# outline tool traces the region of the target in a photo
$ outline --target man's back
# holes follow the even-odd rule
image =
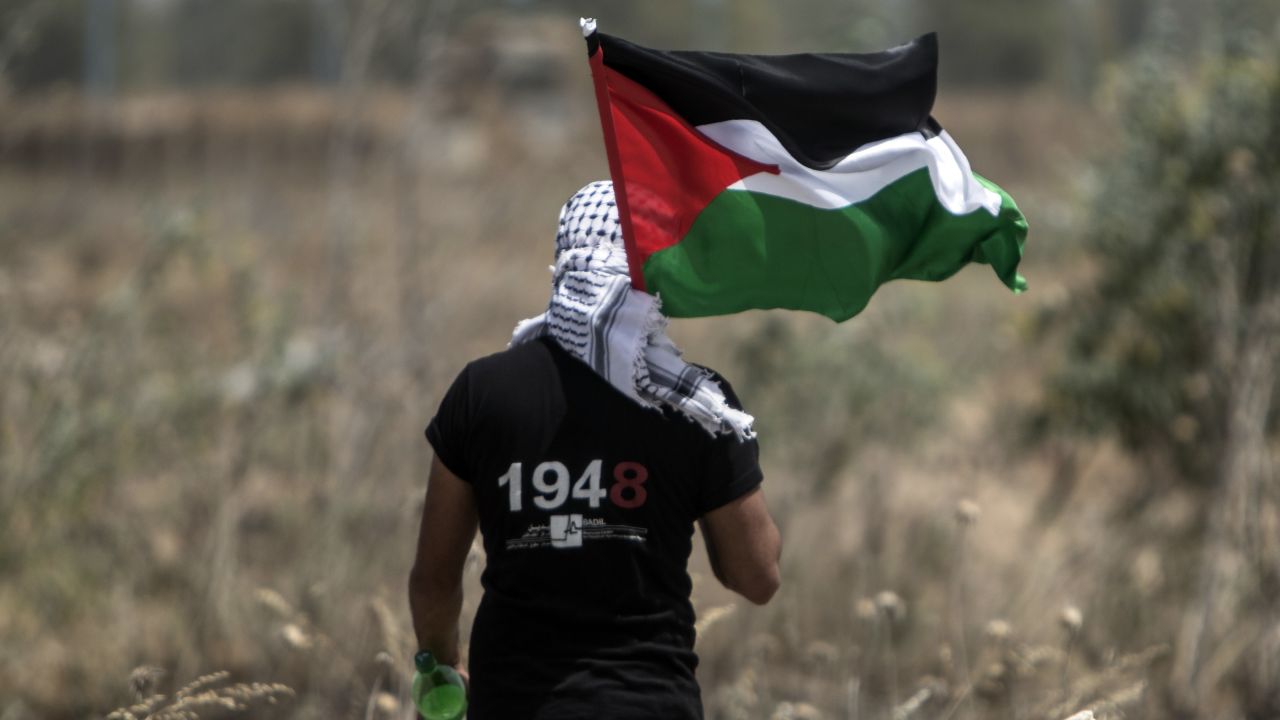
[[[677,412],[645,410],[551,340],[543,338],[469,364],[449,391],[427,433],[444,467],[472,485],[486,552],[485,593],[473,627],[470,664],[473,686],[472,718],[557,717],[702,717],[694,673],[696,662],[688,571],[693,521],[753,491],[761,481],[755,442],[711,435]]]

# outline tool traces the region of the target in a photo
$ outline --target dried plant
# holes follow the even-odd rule
[[[901,704],[893,708],[892,720],[908,720],[920,716],[925,709],[935,704],[946,696],[947,688],[945,682],[939,679],[926,678],[919,689],[909,698]]]
[[[141,701],[145,698],[153,696],[157,684],[165,676],[165,671],[161,668],[150,666],[139,666],[130,672],[129,681],[130,688],[137,700]]]
[[[958,682],[967,683],[971,681],[971,668],[967,640],[968,612],[967,548],[970,528],[976,523],[981,514],[980,506],[974,501],[966,498],[957,503],[954,514],[956,522],[956,535],[953,560],[950,569],[949,599],[951,604],[948,620],[952,628],[952,639],[959,651]]]
[[[816,707],[809,703],[785,701],[778,704],[770,716],[770,720],[821,720],[824,716]]]
[[[253,682],[223,685],[230,677],[230,672],[218,671],[198,678],[182,688],[171,699],[159,694],[153,695],[134,705],[117,709],[107,715],[107,720],[198,720],[248,712],[264,705],[277,705],[281,700],[294,697],[294,690],[282,684]],[[133,676],[153,676],[155,668],[141,667],[134,671]]]
[[[710,628],[732,615],[736,609],[736,604],[730,603],[725,605],[713,607],[701,613],[695,624],[695,630],[696,636],[700,637],[706,633]]]
[[[898,663],[895,643],[894,626],[904,621],[906,616],[906,605],[897,594],[891,591],[883,591],[877,594],[875,602],[876,606],[883,618],[885,659],[889,688],[890,707],[898,705]]]
[[[376,596],[370,600],[370,610],[373,615],[379,631],[383,651],[390,655],[396,666],[406,665],[407,661],[401,651],[406,634],[402,630],[394,612],[380,596]]]
[[[1056,701],[1043,703],[1035,709],[1034,716],[1047,718],[1062,717],[1083,707],[1103,718],[1123,717],[1124,710],[1141,702],[1148,684],[1146,678],[1153,663],[1169,655],[1171,649],[1165,645],[1158,645],[1133,654],[1122,656],[1106,666],[1076,678]]]
[[[1063,607],[1059,614],[1059,623],[1065,634],[1066,640],[1063,655],[1064,659],[1062,667],[1061,684],[1063,693],[1067,692],[1068,674],[1072,652],[1083,625],[1083,616],[1080,610],[1072,604]]]

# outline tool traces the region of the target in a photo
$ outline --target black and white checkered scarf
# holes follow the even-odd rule
[[[733,432],[741,438],[754,437],[752,416],[728,406],[724,393],[708,371],[683,362],[680,351],[666,334],[667,319],[661,312],[659,298],[632,288],[612,182],[599,180],[580,189],[564,206],[560,214],[553,279],[553,293],[547,312],[518,323],[510,345],[517,345],[547,334],[633,400],[645,407],[669,406],[686,415],[713,434]]]

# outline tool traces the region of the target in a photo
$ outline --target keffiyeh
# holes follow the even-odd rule
[[[752,416],[728,405],[723,391],[707,370],[684,363],[679,350],[665,333],[667,319],[661,312],[659,298],[632,288],[612,182],[599,180],[580,189],[565,205],[560,214],[556,245],[556,263],[553,267],[553,294],[546,312],[517,324],[511,343],[512,347],[547,334],[626,395],[645,407],[669,406],[682,413],[713,434],[733,432],[742,439],[754,437]]]

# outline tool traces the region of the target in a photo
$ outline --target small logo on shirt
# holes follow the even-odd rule
[[[552,515],[549,519],[550,538],[552,547],[561,548],[581,547],[583,536],[582,532],[583,524],[583,518],[581,514],[571,514],[567,515]]]
[[[644,527],[625,525],[610,525],[601,517],[584,517],[580,514],[549,515],[547,523],[529,524],[523,534],[505,541],[507,550],[542,548],[576,548],[597,540],[609,539],[643,543],[649,531]]]

